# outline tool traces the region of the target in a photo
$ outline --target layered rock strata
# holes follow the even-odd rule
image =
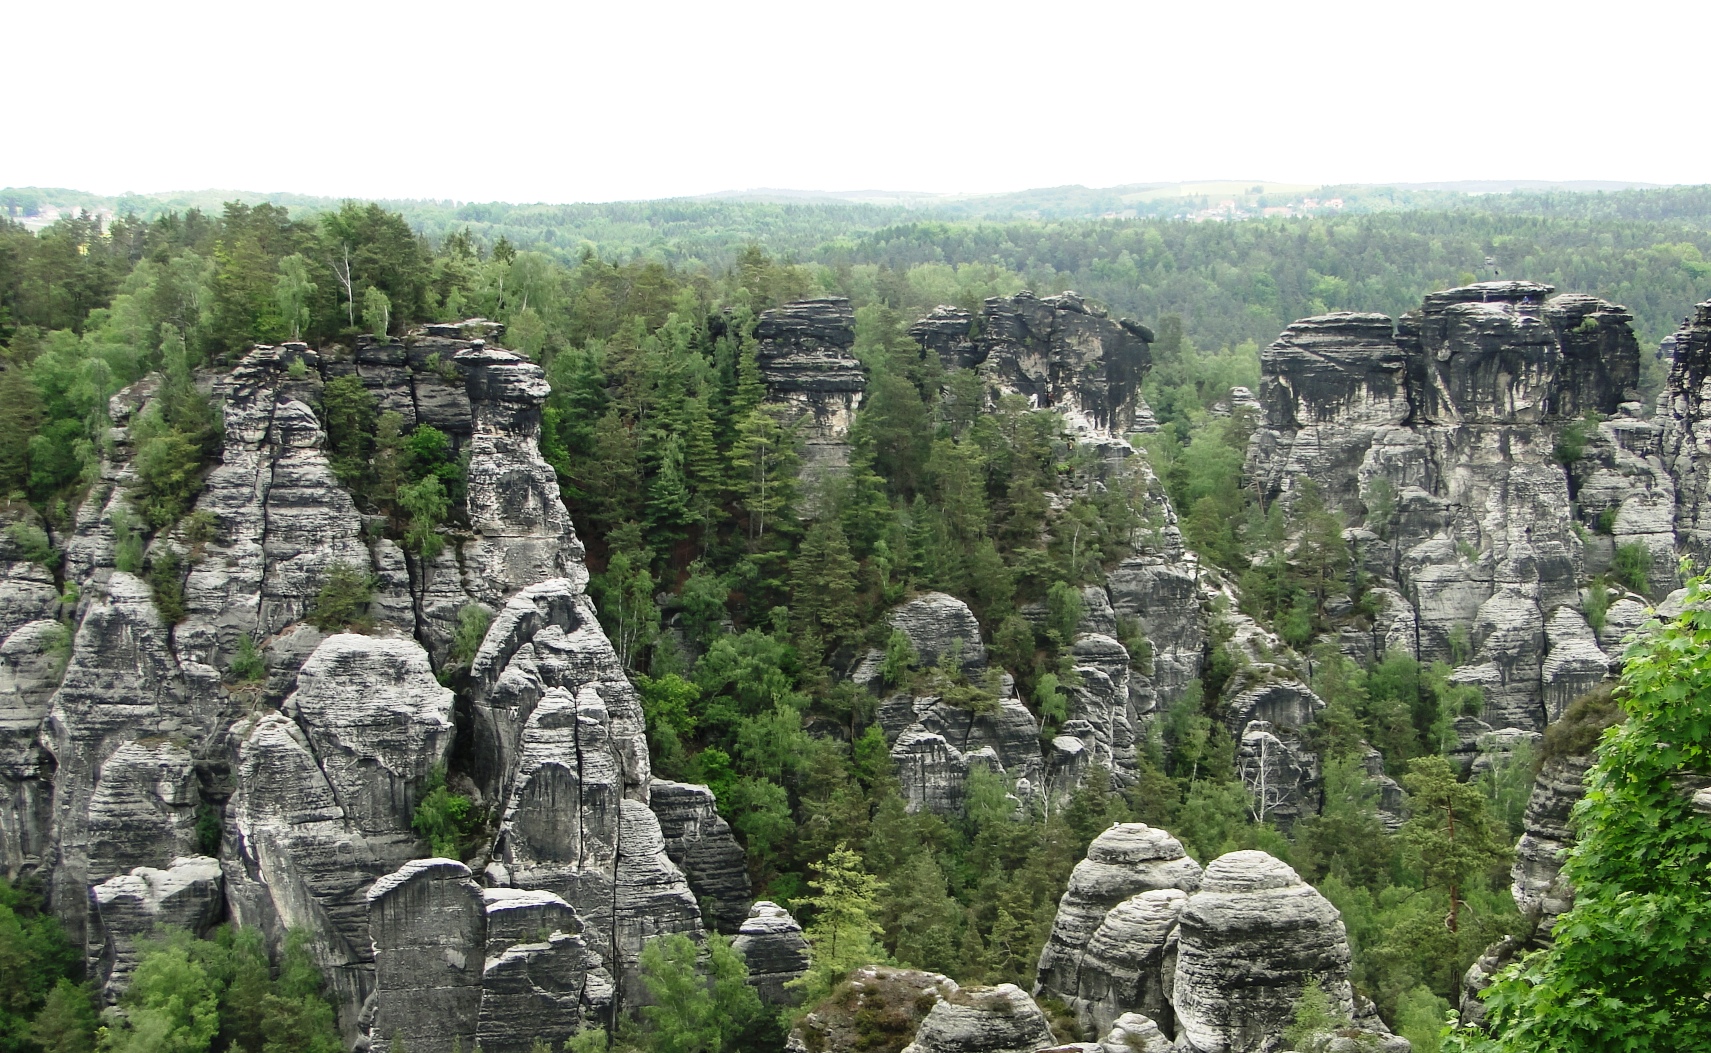
[[[1654,580],[1668,578],[1672,538],[1660,528],[1675,500],[1655,427],[1622,415],[1621,407],[1637,398],[1638,349],[1624,308],[1528,282],[1489,282],[1428,295],[1421,309],[1394,323],[1383,315],[1340,313],[1295,322],[1262,356],[1264,420],[1248,447],[1248,474],[1264,502],[1293,502],[1308,484],[1355,526],[1349,534],[1362,566],[1405,610],[1385,609],[1381,639],[1346,642],[1364,660],[1398,649],[1422,660],[1460,662],[1456,680],[1481,687],[1490,726],[1537,731],[1570,699],[1601,677],[1607,654],[1578,618],[1581,585],[1599,558],[1584,538],[1602,529],[1613,545],[1640,544],[1653,554]],[[1588,412],[1612,418],[1590,427],[1581,420]]]
[[[811,476],[848,465],[850,426],[864,396],[867,382],[866,370],[852,352],[855,340],[854,314],[846,297],[795,301],[762,313],[756,324],[757,359],[771,402],[783,408],[782,420],[796,431],[804,445],[804,473]]]
[[[753,904],[732,945],[744,958],[749,971],[749,981],[756,989],[764,1003],[771,1005],[793,1005],[801,999],[788,985],[805,974],[809,965],[808,945],[800,925],[786,909],[768,900]]]
[[[1036,408],[1049,408],[1063,414],[1072,431],[1082,440],[1099,445],[1126,445],[1127,433],[1157,428],[1151,412],[1139,394],[1139,385],[1150,364],[1151,330],[1129,319],[1112,320],[1105,311],[1073,292],[1041,298],[1025,292],[1012,297],[986,299],[977,318],[960,308],[941,307],[909,329],[909,335],[948,370],[974,369],[993,393],[1024,396]]]
[[[1254,1053],[1267,1047],[1293,1020],[1296,1004],[1309,982],[1319,982],[1335,1013],[1347,1019],[1354,1013],[1353,995],[1348,978],[1350,950],[1338,911],[1288,866],[1263,852],[1243,851],[1221,856],[1207,868],[1203,882],[1182,908],[1172,1002],[1182,1043],[1199,1053]]]
[[[993,988],[972,988],[959,991],[936,1003],[919,1025],[913,1042],[904,1049],[904,1053],[1033,1053],[1056,1043],[1044,1014],[1029,996],[1013,984],[1003,984]]]
[[[71,633],[61,629],[58,585],[0,540],[0,777],[0,856],[12,872],[37,866],[51,873],[53,906],[85,945],[110,997],[123,988],[135,934],[153,917],[202,929],[220,920],[258,928],[276,948],[290,929],[303,929],[334,994],[346,1040],[389,1043],[395,1033],[419,1053],[449,1053],[454,1043],[518,1052],[540,1037],[555,1042],[634,994],[640,945],[658,931],[703,932],[698,891],[718,924],[734,931],[748,915],[742,857],[704,787],[664,785],[656,815],[640,704],[586,596],[582,550],[537,444],[546,383],[539,367],[488,343],[501,329],[477,320],[325,354],[298,344],[259,348],[204,385],[224,413],[224,446],[186,524],[151,541],[150,559],[173,553],[185,570],[185,620],[165,625],[144,580],[116,568],[115,547],[131,525],[129,428],[155,395],[152,379],[113,397],[111,450],[63,548],[66,579],[82,597]],[[468,503],[455,511],[442,556],[426,562],[370,529],[331,469],[316,407],[328,380],[356,375],[383,409],[449,434],[468,466]],[[412,823],[423,794],[443,774],[493,821],[465,849],[495,888],[479,889],[461,862],[431,859]],[[373,580],[372,634],[329,633],[308,622],[322,587],[340,565]],[[493,617],[461,698],[439,683],[459,613],[477,605]],[[264,657],[265,677],[235,682],[228,665],[250,644]]]

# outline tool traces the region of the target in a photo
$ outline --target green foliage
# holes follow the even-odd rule
[[[58,567],[62,555],[52,544],[46,531],[33,522],[22,521],[9,526],[6,532],[24,560],[38,564],[51,571]]]
[[[177,552],[170,545],[158,545],[148,565],[147,576],[155,606],[165,624],[174,625],[183,620],[186,615],[184,603],[184,570]]]
[[[267,674],[265,656],[249,633],[241,634],[236,643],[234,653],[227,666],[227,675],[237,683],[251,683],[264,680]]]
[[[1618,581],[1633,592],[1645,595],[1649,590],[1649,578],[1652,561],[1652,553],[1643,542],[1628,542],[1617,546],[1612,564],[1612,572]]]
[[[6,980],[0,987],[0,1051],[7,1053],[33,1053],[35,1046],[30,1023],[46,1005],[55,1004],[56,1016],[77,1008],[75,994],[64,994],[54,998],[58,984],[70,984],[81,975],[82,954],[70,943],[54,918],[44,910],[39,892],[29,885],[0,881],[0,973]]]
[[[1570,468],[1584,456],[1586,446],[1597,434],[1599,419],[1595,413],[1590,413],[1583,419],[1573,421],[1561,427],[1553,452],[1553,459],[1565,468]],[[1596,320],[1589,317],[1585,320],[1592,323],[1596,329]]]
[[[209,939],[196,939],[183,930],[160,930],[156,938],[140,941],[138,965],[121,1004],[125,1013],[99,1032],[97,1048],[105,1053],[201,1053],[216,1048],[237,1053],[338,1053],[344,1047],[337,1030],[333,1006],[323,995],[323,982],[303,932],[288,933],[274,976],[259,930],[222,927]]]
[[[404,546],[425,561],[437,559],[445,544],[438,530],[446,522],[450,509],[450,502],[443,483],[438,476],[429,476],[417,482],[397,486],[397,502],[408,518]]]
[[[314,605],[306,620],[325,632],[368,632],[373,623],[369,610],[378,581],[363,569],[340,561],[329,566],[324,583],[318,592]]]
[[[1448,895],[1449,911],[1444,923],[1451,933],[1457,932],[1465,888],[1475,886],[1496,867],[1506,863],[1510,855],[1508,832],[1489,813],[1485,796],[1474,786],[1457,781],[1454,769],[1442,756],[1427,756],[1412,761],[1404,781],[1411,815],[1400,833],[1404,859],[1422,875],[1426,889],[1442,889]]]
[[[816,875],[809,883],[814,893],[802,901],[814,911],[805,932],[810,946],[810,968],[805,976],[794,982],[803,988],[810,1003],[827,993],[837,981],[856,967],[885,960],[886,954],[875,938],[883,934],[877,897],[886,885],[866,872],[860,857],[846,845],[839,845],[817,868]]]
[[[1308,982],[1295,1005],[1290,1024],[1284,1031],[1284,1039],[1289,1050],[1317,1050],[1337,1028],[1348,1026],[1349,1021],[1333,1011],[1329,998],[1316,978]]]
[[[1602,581],[1595,580],[1588,587],[1587,593],[1582,605],[1584,614],[1589,625],[1595,633],[1603,633],[1610,601],[1610,593]]]
[[[1605,731],[1585,797],[1573,814],[1578,841],[1569,851],[1564,873],[1575,887],[1574,907],[1557,921],[1552,947],[1527,957],[1500,973],[1485,995],[1491,1034],[1457,1032],[1449,1048],[1507,1053],[1533,1050],[1638,1051],[1711,1048],[1711,1015],[1705,1012],[1704,993],[1711,988],[1711,957],[1705,953],[1706,932],[1711,932],[1711,880],[1704,862],[1711,854],[1711,820],[1694,807],[1692,794],[1711,750],[1711,722],[1703,701],[1711,687],[1711,612],[1706,611],[1704,579],[1689,581],[1686,610],[1665,624],[1656,625],[1626,653],[1618,698],[1628,720]]]
[[[449,652],[449,660],[452,666],[467,669],[473,661],[485,639],[493,618],[493,612],[485,605],[478,603],[469,603],[459,609]]]
[[[412,813],[411,829],[428,843],[435,856],[460,859],[480,826],[482,818],[471,799],[465,794],[451,790],[446,784],[446,772],[443,766],[436,766],[429,774],[422,788],[421,796]]]
[[[622,1037],[647,1053],[732,1053],[770,1038],[780,1042],[775,1021],[765,1012],[754,989],[747,983],[748,971],[742,955],[733,949],[727,936],[708,935],[704,950],[682,933],[669,933],[650,940],[643,947],[639,963],[642,982],[649,996],[640,1010],[641,1025]]]
[[[356,486],[365,473],[373,447],[373,436],[377,419],[377,402],[364,385],[359,375],[352,373],[330,379],[321,391],[321,414],[326,433],[326,447],[333,471],[347,488]]]

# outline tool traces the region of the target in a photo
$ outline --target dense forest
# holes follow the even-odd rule
[[[1140,780],[1120,794],[1091,778],[1064,809],[1021,815],[1000,780],[974,771],[960,817],[906,812],[870,698],[842,677],[867,648],[883,651],[886,683],[926,685],[975,709],[996,704],[998,685],[920,662],[883,616],[912,592],[938,588],[968,600],[993,654],[1050,737],[1063,716],[1081,595],[1137,537],[1162,528],[1149,487],[1169,493],[1188,545],[1240,589],[1242,609],[1300,648],[1361,613],[1365,587],[1337,514],[1311,499],[1264,510],[1241,480],[1251,418],[1212,411],[1233,385],[1259,386],[1258,348],[1294,318],[1331,310],[1406,311],[1429,289],[1474,280],[1487,266],[1624,302],[1653,346],[1685,305],[1711,296],[1711,245],[1703,190],[1598,195],[1521,195],[1445,208],[1250,222],[916,219],[880,206],[664,203],[555,209],[346,203],[317,210],[242,203],[113,220],[63,219],[37,234],[0,222],[0,490],[63,530],[98,465],[110,395],[154,371],[163,375],[159,406],[134,427],[137,520],[119,558],[155,581],[162,612],[171,610],[176,569],[143,564],[146,538],[181,525],[218,443],[218,421],[196,380],[261,342],[324,345],[477,315],[506,323],[506,345],[541,364],[552,384],[541,444],[585,542],[601,619],[641,692],[656,773],[710,786],[744,846],[756,894],[797,909],[821,954],[808,980],[810,999],[863,960],[892,960],[978,982],[1028,984],[1072,867],[1111,822],[1137,820],[1172,829],[1197,859],[1257,847],[1288,860],[1341,910],[1355,952],[1354,983],[1419,1050],[1432,1050],[1468,964],[1518,924],[1506,872],[1537,755],[1462,783],[1442,755],[1448,721],[1479,703],[1437,667],[1395,654],[1366,670],[1326,646],[1313,656],[1313,687],[1328,705],[1315,745],[1325,759],[1323,811],[1285,830],[1253,814],[1216,701],[1237,660],[1215,639],[1207,668],[1139,750]],[[5,1050],[327,1051],[337,1042],[311,965],[289,953],[272,973],[242,929],[202,942],[164,935],[137,967],[124,1024],[100,1028],[71,953],[22,887],[0,902],[0,957],[18,977],[3,1008]],[[1064,440],[1063,419],[1015,398],[975,413],[971,373],[948,372],[907,337],[908,325],[935,306],[1068,287],[1149,322],[1158,332],[1144,393],[1163,427],[1145,440],[1146,465],[1115,472]],[[753,329],[762,310],[815,294],[850,297],[869,392],[853,427],[850,471],[799,482],[800,443],[765,401]],[[407,432],[358,385],[333,382],[322,397],[329,452],[342,481],[409,551],[428,557],[461,522],[462,466],[449,438],[425,425]],[[678,990],[694,1010],[651,1009],[619,1041],[655,1051],[768,1048],[778,1037],[715,940],[708,990],[685,992],[695,950],[659,940],[643,963],[660,993]],[[489,820],[443,787],[418,812],[418,830],[451,853]],[[1409,820],[1387,836],[1364,753],[1369,742],[1409,796]],[[1500,997],[1506,1019],[1534,1012],[1545,994],[1511,985]],[[349,624],[362,600],[327,594],[328,624]],[[1594,969],[1568,940],[1555,952],[1564,976]],[[58,558],[45,534],[30,539],[50,567]],[[467,663],[486,623],[458,642]]]

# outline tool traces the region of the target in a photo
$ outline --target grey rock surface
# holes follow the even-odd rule
[[[702,908],[704,921],[716,931],[733,936],[751,916],[752,892],[744,855],[728,822],[718,814],[712,791],[705,786],[655,779],[650,784],[649,805],[659,823],[668,858],[682,870]]]
[[[1034,991],[1036,995],[1059,998],[1072,1005],[1082,998],[1080,985],[1090,942],[1112,909],[1129,898],[1148,891],[1175,889],[1189,893],[1201,886],[1201,866],[1185,854],[1180,842],[1166,831],[1137,823],[1116,824],[1093,840],[1084,859],[1073,869],[1068,887],[1061,898],[1050,935],[1040,957]]]
[[[175,858],[167,868],[138,867],[125,874],[107,879],[91,891],[103,941],[96,972],[102,997],[111,1004],[125,989],[138,961],[137,938],[151,935],[157,926],[187,930],[199,936],[209,932],[223,915],[222,876],[218,861],[205,855]]]
[[[802,976],[810,966],[808,945],[800,925],[786,909],[769,901],[754,902],[732,945],[745,959],[749,972],[749,981],[756,989],[764,1003],[771,1005],[788,1005],[800,1002],[800,995],[786,985]]]
[[[848,432],[866,391],[867,371],[851,352],[855,341],[854,315],[849,301],[841,296],[791,302],[762,313],[756,324],[757,358],[768,392],[768,400],[781,408],[782,422],[797,429],[804,446],[804,474],[809,477],[847,466],[849,453]]]
[[[1189,895],[1178,888],[1145,891],[1120,902],[1108,912],[1088,942],[1080,964],[1076,994],[1065,1002],[1076,1013],[1077,1023],[1085,1034],[1104,1035],[1132,1011],[1146,1015],[1156,1031],[1159,1021],[1171,1028],[1175,1014],[1165,990],[1174,980],[1176,927]]]
[[[1181,1044],[1198,1053],[1249,1053],[1267,1048],[1291,1022],[1297,1001],[1310,979],[1319,981],[1334,1011],[1346,1017],[1353,1013],[1353,996],[1348,979],[1350,948],[1338,910],[1285,864],[1262,852],[1241,850],[1221,857],[1207,867],[1204,880],[1182,909],[1172,997]]]
[[[954,656],[959,668],[966,674],[976,677],[986,667],[987,659],[978,621],[965,603],[945,593],[929,592],[895,608],[888,617],[892,626],[907,636],[922,666],[936,666],[948,656]]]
[[[935,1004],[918,1027],[914,1040],[903,1053],[1031,1053],[1055,1045],[1055,1040],[1044,1015],[1028,994],[1011,983],[991,988],[969,988],[958,991]]]
[[[477,1039],[482,1001],[486,913],[482,892],[465,865],[452,859],[417,859],[375,882],[366,895],[375,966],[373,1020],[370,1031],[370,1049],[383,1053],[397,1045],[430,1053],[450,1053],[455,1048],[472,1049]]]

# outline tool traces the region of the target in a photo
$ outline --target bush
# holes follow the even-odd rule
[[[5,977],[0,986],[0,1052],[24,1053],[32,1048],[29,1030],[30,1020],[44,1005],[59,982],[80,976],[83,955],[71,944],[52,915],[47,913],[35,888],[24,885],[15,886],[0,879],[0,971]]]
[[[181,562],[176,552],[171,548],[163,545],[157,547],[157,553],[150,562],[147,575],[156,608],[165,624],[171,626],[180,622],[187,616],[184,604],[184,578]]]
[[[491,625],[493,614],[485,605],[470,602],[458,610],[457,627],[454,632],[449,657],[451,664],[458,668],[468,668],[479,650]]]
[[[479,817],[470,798],[447,788],[445,768],[441,765],[431,772],[424,786],[424,793],[413,813],[411,826],[413,831],[428,841],[435,856],[459,859],[479,826]]]
[[[314,606],[307,621],[326,632],[346,631],[367,632],[373,628],[373,620],[368,610],[378,581],[365,571],[342,561],[329,567],[326,581],[317,595]]]
[[[246,633],[238,638],[233,656],[228,664],[227,671],[230,678],[239,683],[251,683],[265,679],[267,673],[265,657],[250,635]]]
[[[1649,589],[1649,576],[1652,559],[1651,551],[1642,542],[1630,542],[1617,546],[1612,566],[1612,570],[1618,581],[1633,592],[1645,595]]]
[[[57,568],[62,554],[54,548],[46,531],[34,523],[28,522],[20,522],[8,527],[7,533],[11,540],[16,544],[23,559],[40,565],[50,570]]]
[[[439,526],[445,522],[450,506],[444,485],[438,477],[430,476],[416,483],[398,486],[398,504],[410,516],[405,536],[405,548],[415,552],[425,561],[431,561],[441,553],[444,544],[438,532]]]

